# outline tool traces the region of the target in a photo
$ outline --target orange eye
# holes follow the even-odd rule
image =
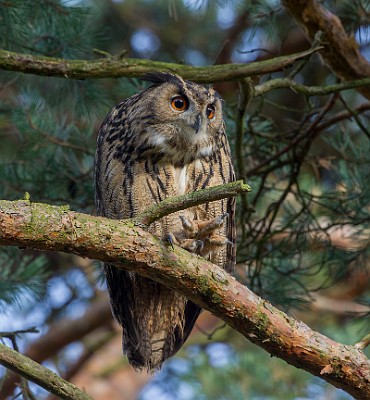
[[[188,101],[186,97],[184,96],[177,96],[172,99],[171,104],[172,108],[178,111],[183,111],[187,109],[188,107]]]
[[[212,105],[208,105],[206,110],[206,114],[208,118],[209,119],[213,119],[215,115],[215,107]]]

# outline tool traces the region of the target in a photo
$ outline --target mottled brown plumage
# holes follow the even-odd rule
[[[143,78],[153,83],[149,88],[123,101],[111,110],[103,123],[98,136],[95,169],[97,210],[99,215],[117,219],[133,217],[149,206],[169,197],[233,181],[234,175],[222,114],[221,99],[215,91],[168,73],[152,73]],[[106,263],[105,269],[113,313],[123,328],[123,349],[133,367],[152,369],[160,367],[163,361],[178,351],[190,333],[201,309],[183,296],[160,284],[130,272],[118,269]],[[234,199],[226,199],[209,203],[171,214],[152,224],[148,230],[158,236],[199,254],[231,272],[235,261]]]

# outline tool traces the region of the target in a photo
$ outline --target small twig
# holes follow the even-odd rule
[[[309,59],[308,58],[300,61],[297,64],[289,74],[288,77],[289,78],[293,79],[304,67],[307,63]],[[321,45],[322,43],[323,36],[323,32],[320,30],[316,32],[314,39],[311,44],[311,48],[315,48]]]
[[[69,400],[92,400],[91,397],[74,385],[61,378],[53,372],[32,360],[2,344],[0,344],[0,364],[9,369],[19,374],[42,387],[62,399]]]
[[[247,78],[239,81],[239,95],[237,109],[235,133],[235,144],[236,170],[238,179],[246,179],[246,173],[244,163],[244,137],[245,131],[244,127],[245,123],[245,118],[247,107],[254,96],[254,90],[251,78]],[[241,194],[241,204],[242,206],[240,211],[241,221],[245,220],[243,216],[247,215],[246,210],[248,209],[248,205],[246,197],[244,193]],[[241,223],[242,231],[243,240],[246,232],[245,229],[245,224]]]
[[[100,49],[95,48],[91,50],[93,51],[93,53],[101,57],[110,59],[114,57],[113,56],[111,53],[104,51]]]
[[[133,219],[134,224],[148,226],[155,221],[177,211],[201,204],[222,199],[224,198],[233,197],[241,193],[250,192],[251,190],[250,186],[241,181],[238,181],[205,189],[182,195],[168,198],[159,203],[148,208]]]
[[[221,325],[216,327],[210,332],[209,333],[198,324],[196,323],[195,325],[198,330],[207,337],[208,340],[212,340],[213,336],[215,335],[217,331],[224,329],[227,325],[227,323],[226,322]]]
[[[244,134],[244,120],[246,112],[246,109],[251,100],[254,96],[254,91],[252,83],[250,79],[245,79],[240,81],[239,82],[239,96],[237,109],[236,128],[235,149],[237,174],[238,178],[242,179],[246,179],[244,164],[243,150],[244,148],[243,144]]]
[[[86,153],[90,155],[94,155],[94,153],[89,150],[85,148],[62,140],[47,133],[43,131],[35,125],[28,111],[26,115],[28,122],[30,126],[33,130],[41,135],[51,143],[56,145],[59,146],[68,148]]]
[[[346,90],[353,89],[361,87],[370,85],[370,78],[367,78],[344,82],[331,85],[323,86],[306,86],[298,83],[289,78],[278,78],[276,79],[270,80],[260,85],[255,86],[255,96],[260,96],[272,90],[284,88],[288,88],[297,93],[302,94],[306,96],[322,96]]]
[[[39,333],[39,330],[34,326],[31,327],[27,329],[12,331],[5,331],[1,332],[0,330],[0,337],[3,337],[11,339],[19,336],[26,333]]]
[[[370,133],[366,126],[364,125],[359,117],[357,112],[351,107],[350,107],[344,99],[343,96],[340,96],[339,100],[341,101],[344,106],[351,115],[351,116],[356,122],[361,131],[365,134],[368,139],[370,139]]]
[[[363,350],[364,349],[368,346],[370,345],[370,333],[369,333],[362,339],[354,345],[357,349]]]

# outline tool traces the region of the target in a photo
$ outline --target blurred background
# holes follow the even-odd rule
[[[288,89],[274,90],[247,100],[247,112],[237,110],[243,88],[287,76],[304,85],[324,86],[337,82],[337,78],[316,54],[281,72],[255,78],[241,86],[234,82],[217,83],[215,87],[225,100],[224,115],[237,174],[251,185],[253,192],[237,200],[238,247],[236,277],[259,295],[336,341],[353,345],[370,331],[369,262],[370,103],[355,90],[322,96],[305,96]],[[3,340],[87,391],[94,399],[181,399],[347,399],[351,397],[320,380],[269,355],[207,312],[203,312],[184,348],[156,374],[135,373],[121,353],[121,332],[111,315],[100,263],[66,254],[0,247],[0,331],[26,330],[12,341]],[[234,1],[180,0],[124,0],[106,1],[13,0],[0,2],[0,48],[22,53],[71,59],[142,58],[198,66],[229,63],[251,63],[311,48],[303,33],[277,0]],[[68,205],[73,210],[94,214],[93,164],[97,131],[110,108],[123,99],[143,89],[147,84],[135,78],[74,80],[0,71],[0,199],[16,200],[30,195],[31,201],[57,205]],[[370,2],[363,0],[322,1],[324,6],[340,18],[346,30],[357,41],[364,56],[369,56]],[[53,398],[44,391],[0,367],[0,398]]]

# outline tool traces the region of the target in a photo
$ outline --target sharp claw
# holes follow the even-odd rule
[[[196,240],[197,250],[202,251],[204,247],[204,242],[201,240]]]
[[[179,217],[181,221],[184,228],[189,230],[189,229],[193,228],[192,227],[191,223],[188,218],[182,215],[179,216]]]
[[[222,222],[229,217],[229,213],[225,212],[227,213],[225,213],[218,217],[218,218],[220,221],[220,223],[224,223]]]
[[[222,225],[225,219],[229,217],[229,212],[228,214],[227,212],[223,214],[218,217],[217,218],[216,220],[218,225]]]
[[[189,222],[185,216],[181,215],[179,217],[184,228],[189,228],[189,224],[190,226]]]
[[[168,234],[164,236],[164,241],[171,245],[171,246],[174,251],[174,241],[173,236],[172,234]]]

